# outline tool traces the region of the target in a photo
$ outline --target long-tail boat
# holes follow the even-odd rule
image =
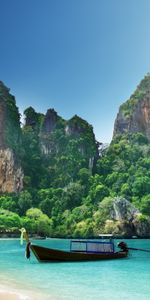
[[[104,260],[113,259],[126,258],[128,255],[128,249],[127,245],[123,242],[122,242],[117,246],[119,246],[121,250],[116,252],[112,238],[108,241],[102,241],[80,240],[71,240],[70,243],[70,251],[66,251],[62,250],[48,248],[41,246],[32,244],[29,240],[28,236],[25,230],[26,229],[21,229],[23,234],[26,239],[27,243],[26,252],[26,257],[30,259],[30,248],[33,253],[39,262],[66,262],[89,261]]]

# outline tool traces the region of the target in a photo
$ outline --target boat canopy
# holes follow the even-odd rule
[[[72,240],[70,243],[70,251],[73,252],[78,252],[95,253],[114,253],[114,243],[111,241],[107,242],[97,241],[88,241]]]

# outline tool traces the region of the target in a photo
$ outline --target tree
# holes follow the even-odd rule
[[[148,176],[144,176],[142,177],[137,177],[134,182],[132,188],[133,195],[144,196],[142,195],[146,194],[150,193],[150,178]]]
[[[5,230],[15,228],[13,227],[17,228],[21,228],[21,220],[19,216],[15,213],[8,211],[9,210],[0,209],[0,226],[4,226]]]
[[[83,237],[81,238],[86,238],[92,236],[93,236],[93,231],[92,220],[90,219],[87,220],[78,222],[76,225],[73,235],[76,238]]]
[[[41,210],[37,208],[31,208],[26,211],[26,216],[31,219],[35,220],[39,219],[42,215],[43,214]]]
[[[30,193],[29,192],[25,190],[26,191],[22,191],[19,196],[18,203],[20,215],[25,215],[25,213],[30,207],[31,209],[32,203],[32,197]]]
[[[121,193],[120,191],[121,196],[126,197],[126,198],[130,197],[132,193],[130,185],[128,183],[124,183],[121,187]]]
[[[89,192],[89,196],[91,197],[93,204],[96,204],[103,200],[103,198],[109,195],[109,190],[104,184],[100,183],[98,185],[94,186],[92,186]]]
[[[86,186],[88,186],[90,177],[90,174],[89,169],[85,168],[81,168],[79,171],[78,176],[81,183],[82,184]]]
[[[42,201],[41,202],[39,206],[43,213],[45,213],[49,216],[51,216],[51,212],[54,205],[54,198],[48,199],[48,198]]]
[[[17,212],[17,205],[18,207],[17,203],[17,199],[14,198],[16,197],[5,195],[4,195],[0,197],[0,208],[14,212]]]
[[[50,236],[52,232],[52,224],[53,224],[51,219],[49,219],[47,215],[43,214],[39,217],[39,218],[37,222],[37,231],[39,235]]]
[[[94,212],[93,216],[94,224],[94,232],[96,235],[101,232],[104,232],[105,224],[106,220],[109,219],[110,219],[110,215],[113,205],[113,200],[115,200],[111,197],[105,197],[102,202],[99,203],[98,210]]]
[[[75,207],[80,205],[82,201],[83,193],[83,188],[80,183],[76,182],[77,183],[70,183],[66,189],[65,188],[62,197],[62,204],[65,210],[66,209],[71,209]]]
[[[140,203],[140,209],[143,214],[150,216],[150,194],[143,196]]]

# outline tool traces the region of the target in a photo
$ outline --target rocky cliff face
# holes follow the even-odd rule
[[[0,148],[5,148],[6,145],[5,140],[4,130],[5,126],[6,116],[6,103],[5,99],[6,99],[9,93],[9,90],[4,86],[3,82],[0,81]]]
[[[48,109],[46,115],[45,115],[42,127],[42,130],[40,130],[44,133],[50,134],[56,127],[57,123],[57,122],[59,118],[56,111],[53,109]]]
[[[118,135],[128,133],[135,133],[139,132],[143,133],[150,141],[150,74],[148,74],[141,82],[134,93],[127,102],[122,105],[121,106],[115,122],[114,128],[114,132],[113,136],[114,138]]]
[[[6,192],[10,193],[15,192],[19,192],[22,190],[23,186],[23,173],[21,167],[16,160],[13,151],[9,148],[5,148],[7,149],[0,149],[0,192],[4,193]]]
[[[109,206],[107,218],[105,222],[105,226],[104,231],[108,233],[112,232],[114,234],[120,234],[126,236],[131,236],[136,235],[140,237],[141,236],[148,236],[149,234],[150,219],[145,217],[143,219],[143,217],[139,210],[130,202],[127,199],[119,197],[115,197],[117,198],[114,198],[110,206]]]
[[[86,133],[86,131],[89,125],[87,122],[76,115],[68,121],[65,129],[67,135],[79,136],[82,134]]]
[[[19,149],[20,140],[21,136],[20,126],[19,113],[15,101],[14,97],[9,93],[9,89],[0,81],[0,192],[19,192],[23,187],[23,172],[22,172],[17,153]]]
[[[54,136],[57,135],[58,129],[62,128],[61,129],[63,130],[63,125],[61,124],[62,126],[59,126],[61,122],[61,120],[63,120],[57,113],[54,109],[48,109],[45,116],[44,116],[40,126],[39,137],[40,145],[42,153],[47,156],[54,152],[57,153],[59,152],[58,141]],[[62,134],[64,134],[64,133],[62,130]]]
[[[76,115],[74,117],[67,121],[58,116],[54,109],[49,109],[44,117],[39,134],[41,147],[43,154],[48,155],[54,154],[63,155],[69,154],[73,155],[73,152],[77,154],[77,151],[79,157],[81,156],[85,158],[87,162],[86,166],[90,168],[91,173],[94,166],[95,161],[98,157],[98,145],[95,140],[95,137],[93,132],[93,128],[84,120]]]
[[[135,219],[138,214],[140,213],[138,209],[134,207],[134,205],[127,200],[123,198],[119,198],[119,197],[115,199],[113,203],[113,208],[111,214],[113,219],[117,220],[115,221],[120,221],[127,220],[131,222]]]
[[[32,182],[32,188],[35,182],[39,184],[42,179],[41,172],[44,172],[45,176],[44,183],[53,186],[64,187],[74,180],[77,180],[78,174],[80,169],[85,168],[89,169],[91,174],[95,173],[97,159],[99,158],[99,154],[98,150],[99,144],[96,142],[92,126],[84,120],[76,115],[69,120],[65,120],[60,116],[57,113],[54,109],[48,109],[45,115],[37,113],[35,111],[31,106],[25,110],[25,124],[22,129],[23,133],[24,157],[23,162],[23,169],[25,174],[25,178],[30,178],[29,182]],[[38,179],[35,181],[35,167],[36,169],[36,175],[39,174]]]

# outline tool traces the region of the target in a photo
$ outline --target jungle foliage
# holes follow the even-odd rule
[[[14,96],[9,94],[9,90],[1,82],[0,87],[0,99],[2,107],[5,133],[1,132],[5,142],[3,147],[8,147],[13,150],[17,163],[21,165],[24,175],[24,187],[20,194],[0,194],[0,231],[10,230],[14,231],[22,226],[27,228],[28,231],[42,235],[61,237],[90,237],[97,236],[99,232],[113,232],[115,229],[115,221],[110,218],[110,212],[112,208],[113,199],[117,197],[126,199],[138,208],[141,213],[138,220],[147,220],[150,216],[150,143],[144,134],[139,132],[135,133],[130,133],[116,136],[108,147],[103,147],[103,145],[95,140],[92,126],[76,115],[68,121],[57,115],[54,109],[49,109],[45,115],[37,112],[31,106],[24,111],[25,123],[20,126],[20,117]],[[132,115],[134,107],[138,101],[141,101],[146,92],[149,93],[150,79],[150,74],[148,74],[127,102],[120,107],[121,112],[128,118]]]
[[[89,158],[92,152],[96,153],[96,149],[86,149],[91,147],[90,134],[82,136],[82,146],[85,139],[86,147],[81,149],[88,151],[84,154],[80,152],[81,140],[81,136],[62,136],[63,129],[55,130],[51,139],[51,144],[58,149],[57,154],[54,150],[46,155],[40,150],[39,129],[36,132],[32,126],[26,126],[22,127],[24,155],[23,166],[25,175],[24,180],[24,190],[18,195],[1,195],[0,200],[0,229],[8,228],[9,229],[24,226],[32,233],[36,233],[42,235],[62,237],[89,237],[96,236],[100,232],[107,232],[113,231],[114,223],[108,220],[109,212],[113,199],[118,196],[125,198],[131,202],[140,210],[144,217],[150,217],[150,145],[146,137],[140,133],[129,135],[119,136],[111,143],[109,147],[101,151],[92,169],[89,169]]]

